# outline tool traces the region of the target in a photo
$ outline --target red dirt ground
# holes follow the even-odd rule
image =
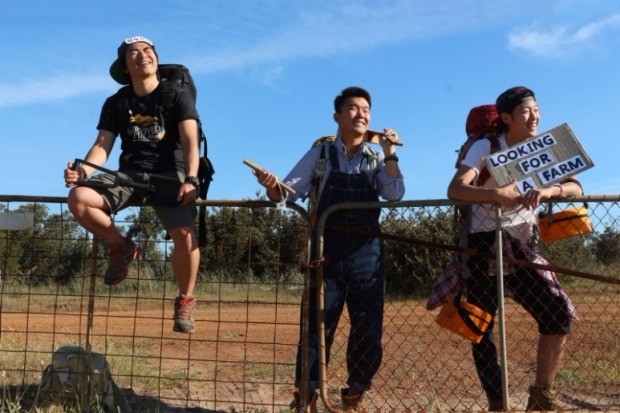
[[[171,310],[166,303],[157,309],[122,311],[112,308],[107,312],[97,305],[91,337],[92,350],[106,354],[115,380],[127,394],[134,411],[224,411],[239,412],[284,411],[291,398],[299,315],[297,305],[250,304],[244,305],[203,305],[198,308],[196,333],[190,336],[172,332]],[[369,411],[479,411],[487,405],[477,380],[467,342],[440,328],[433,320],[438,311],[430,312],[423,308],[423,303],[393,302],[386,306],[383,364],[363,405]],[[581,320],[575,323],[560,376],[560,402],[565,410],[620,410],[620,347],[617,334],[620,312],[617,307],[610,313],[608,304],[579,305]],[[4,369],[9,370],[8,377],[21,377],[8,353],[16,354],[18,365],[26,360],[26,383],[37,382],[37,371],[50,357],[51,350],[66,344],[85,344],[86,316],[61,315],[63,308],[54,308],[45,314],[5,313],[1,315],[0,324]],[[508,300],[507,315],[510,405],[514,410],[522,410],[526,404],[527,388],[533,380],[534,361],[537,333],[533,320],[520,308]],[[343,358],[347,332],[341,328],[333,349],[327,388],[329,400],[337,406],[339,389],[346,382]],[[341,325],[347,322],[345,313]]]

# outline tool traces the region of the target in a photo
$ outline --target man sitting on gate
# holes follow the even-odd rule
[[[483,157],[490,154],[491,144],[488,139],[482,139],[473,144],[449,185],[448,196],[453,199],[482,203],[472,205],[472,216],[467,239],[468,247],[486,253],[494,251],[496,220],[494,203],[500,204],[502,233],[505,239],[505,249],[517,259],[538,262],[543,261],[532,242],[537,218],[535,211],[540,202],[552,198],[582,195],[581,185],[574,176],[557,185],[531,190],[522,196],[517,190],[515,182],[500,188],[491,177],[483,185],[477,185],[476,181],[484,167]],[[515,265],[511,273],[507,273],[505,279],[506,288],[510,290],[514,299],[528,311],[537,322],[540,335],[537,353],[537,367],[535,383],[530,389],[530,395],[527,406],[528,410],[556,410],[556,394],[553,384],[563,354],[567,336],[570,332],[570,318],[576,316],[573,305],[560,287],[554,273]],[[497,99],[498,126],[500,151],[536,136],[540,115],[534,92],[524,87],[515,87],[505,91]],[[504,406],[500,368],[498,362],[496,345],[492,340],[492,323],[478,344],[473,344],[473,356],[478,374],[489,402],[489,411],[502,411]],[[497,293],[495,271],[489,260],[478,256],[470,256],[467,261],[469,275],[465,282],[467,301],[494,316],[497,310]]]
[[[107,285],[116,285],[128,276],[128,264],[137,259],[141,252],[139,245],[121,234],[115,226],[111,215],[133,203],[150,202],[173,242],[172,266],[180,291],[175,303],[173,331],[188,333],[194,332],[194,312],[196,300],[193,296],[200,256],[194,228],[196,213],[195,201],[199,184],[197,176],[199,167],[198,116],[194,102],[188,92],[167,82],[161,82],[158,75],[158,57],[153,42],[141,36],[124,39],[118,49],[117,58],[110,68],[110,73],[117,82],[126,85],[105,101],[101,112],[96,140],[86,156],[85,162],[101,166],[105,164],[119,133],[122,141],[118,175],[130,182],[149,182],[148,175],[153,174],[170,178],[174,184],[161,185],[153,191],[127,186],[115,186],[116,178],[115,174],[103,173],[88,178],[96,169],[85,164],[79,167],[70,162],[64,172],[65,184],[72,187],[68,197],[68,206],[77,221],[85,228],[104,241],[109,246],[109,261],[104,280]]]
[[[329,215],[325,229],[324,246],[325,322],[326,358],[329,359],[329,353],[339,318],[346,302],[351,322],[347,351],[348,387],[341,390],[343,410],[347,412],[358,411],[363,393],[371,387],[372,380],[380,365],[382,357],[382,335],[385,280],[385,253],[382,241],[378,236],[380,211],[376,209],[340,210]],[[293,168],[284,181],[296,191],[287,197],[279,186],[277,177],[269,171],[255,172],[259,183],[266,187],[268,196],[275,201],[294,200],[309,193],[313,209],[310,214],[319,217],[329,206],[343,202],[377,202],[380,196],[391,201],[401,200],[405,191],[402,174],[399,169],[394,143],[399,143],[397,132],[392,129],[385,129],[379,143],[383,151],[377,151],[366,141],[371,115],[371,97],[367,91],[358,87],[348,87],[334,100],[334,119],[338,125],[337,138],[312,147]],[[302,403],[298,390],[291,406],[298,412],[303,405],[316,412],[317,390],[320,384],[318,356],[319,349],[317,333],[316,279],[313,271],[313,280],[309,298],[309,399]],[[302,355],[299,343],[296,370],[296,387],[301,385]],[[341,230],[363,230],[364,235]]]

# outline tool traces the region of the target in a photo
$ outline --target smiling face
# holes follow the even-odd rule
[[[125,70],[132,78],[145,78],[157,75],[158,63],[157,56],[153,47],[147,43],[143,42],[137,42],[128,46],[125,52]]]
[[[501,113],[502,120],[507,126],[507,136],[511,138],[512,141],[519,142],[535,136],[537,135],[537,129],[540,119],[540,115],[538,106],[535,100],[531,99],[515,107],[511,113]]]
[[[371,116],[370,106],[368,101],[362,97],[347,97],[341,107],[340,111],[334,114],[334,120],[339,124],[339,133],[344,139],[349,138],[363,137],[369,127]]]

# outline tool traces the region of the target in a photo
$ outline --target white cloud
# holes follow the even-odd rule
[[[110,80],[108,76],[104,75],[78,75],[68,74],[62,75],[58,74],[50,78],[31,80],[26,82],[14,84],[0,84],[0,108],[34,103],[55,101],[73,97],[87,93],[93,92],[106,91],[110,91]]]
[[[175,42],[183,38],[182,33],[188,38],[208,38],[208,52],[202,52],[206,47],[203,41],[186,50],[180,48],[174,52],[195,74],[250,69],[250,76],[270,85],[285,68],[285,63],[296,59],[326,57],[341,53],[370,52],[378,46],[460,32],[476,27],[498,10],[490,5],[480,10],[460,0],[447,4],[426,0],[411,2],[406,0],[358,2],[340,1],[291,3],[297,7],[284,7],[278,0],[273,2],[239,3],[232,2],[215,14],[205,2],[203,12],[208,20],[208,24],[201,20],[200,28],[191,23],[184,27],[175,27],[172,34],[160,33],[160,37]],[[33,71],[21,73],[29,79],[7,81],[6,77],[0,83],[0,107],[46,102],[68,98],[87,93],[110,90],[110,81],[106,73],[84,77],[77,63],[73,68],[76,74],[68,73],[49,79],[48,74],[38,74]],[[100,53],[102,30],[89,30],[96,38],[85,38],[80,42],[97,44],[87,51]],[[32,67],[26,54],[19,59],[23,67]],[[69,60],[79,61],[72,54]]]
[[[177,59],[181,59],[195,74],[250,69],[251,74],[257,66],[270,67],[270,70],[258,69],[265,82],[273,82],[290,61],[308,58],[327,57],[339,54],[364,52],[369,54],[377,47],[464,32],[482,26],[488,28],[490,20],[499,23],[499,13],[507,14],[506,7],[490,4],[482,8],[474,7],[475,1],[437,2],[433,0],[421,0],[414,2],[405,0],[352,2],[348,1],[294,2],[290,8],[277,0],[273,2],[226,2],[226,7],[215,14],[210,11],[214,8],[205,3],[202,11],[192,11],[196,15],[204,15],[207,21],[193,19],[184,27],[174,27],[173,34],[160,33],[162,39],[170,39]],[[98,60],[91,57],[76,57],[72,53],[67,60],[77,62],[72,68],[78,76],[71,73],[48,80],[48,74],[34,73],[37,67],[29,63],[27,54],[19,59],[21,66],[35,69],[21,74],[29,80],[8,82],[4,78],[0,84],[0,107],[46,102],[109,89],[110,82],[106,73],[96,76],[82,76],[79,60]],[[79,39],[81,43],[96,45],[83,53],[100,53],[101,37],[106,30],[88,29],[94,38]],[[201,40],[190,47],[184,47],[177,41],[184,38]],[[68,49],[83,52],[78,45]]]
[[[265,68],[257,68],[253,70],[252,75],[253,79],[254,79],[262,84],[269,85],[274,85],[274,79],[277,79],[283,71],[283,67],[281,65],[271,66],[271,65]]]
[[[600,38],[610,31],[620,29],[620,14],[615,14],[606,19],[585,25],[585,26],[572,30],[566,27],[558,27],[546,30],[540,30],[533,28],[519,28],[508,34],[509,49],[513,50],[520,50],[540,57],[553,58],[571,56],[582,51],[596,46],[599,42]],[[615,45],[617,42],[611,42]]]
[[[380,46],[462,32],[477,26],[496,10],[491,6],[481,12],[467,6],[456,3],[449,6],[434,2],[421,2],[398,1],[387,3],[382,7],[377,3],[365,3],[337,2],[329,6],[324,2],[320,8],[302,8],[292,15],[288,21],[265,37],[257,38],[247,44],[237,44],[191,59],[192,71],[213,72],[228,70],[238,70],[255,65],[280,63],[305,58],[326,57],[341,53],[355,53],[361,51],[369,51]]]

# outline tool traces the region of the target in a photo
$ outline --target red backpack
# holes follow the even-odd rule
[[[470,110],[467,118],[465,127],[466,131],[467,139],[458,151],[458,155],[455,164],[455,168],[459,168],[468,151],[474,143],[481,139],[488,139],[491,144],[491,153],[499,151],[498,133],[497,129],[499,116],[497,112],[495,104],[488,104],[474,107]],[[487,168],[483,168],[478,179],[478,185],[482,185],[490,176]]]
[[[499,149],[498,133],[497,129],[499,116],[495,104],[488,104],[474,107],[469,112],[465,126],[467,139],[462,145],[458,152],[455,168],[460,168],[461,164],[467,153],[473,144],[481,139],[488,139],[491,144],[490,153],[497,152]],[[454,222],[459,234],[459,238],[458,242],[461,247],[467,247],[468,243],[467,239],[471,223],[472,209],[470,204],[457,204],[455,206]],[[469,270],[466,264],[469,256],[465,253],[458,253],[459,262],[458,271],[462,279],[469,278]],[[491,175],[487,168],[483,167],[479,174],[476,185],[481,186]]]

